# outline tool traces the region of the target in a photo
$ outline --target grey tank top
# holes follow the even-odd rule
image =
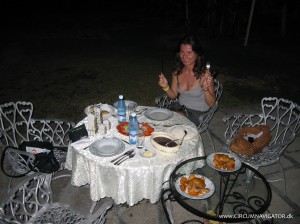
[[[199,111],[206,111],[210,108],[207,104],[205,100],[204,92],[203,91],[198,84],[196,87],[188,91],[183,91],[178,88],[179,96],[178,100],[181,105],[185,105],[188,108]]]

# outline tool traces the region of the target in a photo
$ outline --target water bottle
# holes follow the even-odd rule
[[[118,121],[119,123],[124,122],[126,122],[126,107],[125,102],[123,98],[123,95],[119,95],[119,100],[117,106]]]
[[[138,119],[137,121],[136,113],[133,112],[130,117],[128,132],[129,130],[129,142],[130,144],[134,145],[138,142],[137,141],[139,133],[139,128]]]

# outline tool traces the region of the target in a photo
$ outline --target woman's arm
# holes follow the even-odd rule
[[[214,91],[214,81],[209,71],[206,71],[202,76],[200,81],[200,85],[204,92],[206,102],[209,107],[213,107],[216,101],[216,97]]]
[[[159,75],[159,84],[166,93],[170,99],[174,99],[176,98],[178,94],[177,89],[177,80],[175,76],[173,74],[172,77],[172,82],[170,87],[168,83],[168,82],[164,75],[161,72],[161,75]]]

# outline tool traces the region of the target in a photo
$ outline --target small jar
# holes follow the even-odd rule
[[[105,135],[106,133],[106,126],[102,123],[103,124],[99,124],[98,129],[98,133],[102,135]]]

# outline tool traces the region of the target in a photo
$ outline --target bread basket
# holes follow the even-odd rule
[[[174,136],[168,133],[164,132],[153,132],[151,135],[150,140],[151,144],[158,150],[167,153],[174,153],[180,150],[180,145],[176,144],[177,145],[172,147],[170,146],[168,147],[161,144],[160,144],[153,139],[157,137],[162,137],[170,139],[170,141],[173,140],[175,140]]]

